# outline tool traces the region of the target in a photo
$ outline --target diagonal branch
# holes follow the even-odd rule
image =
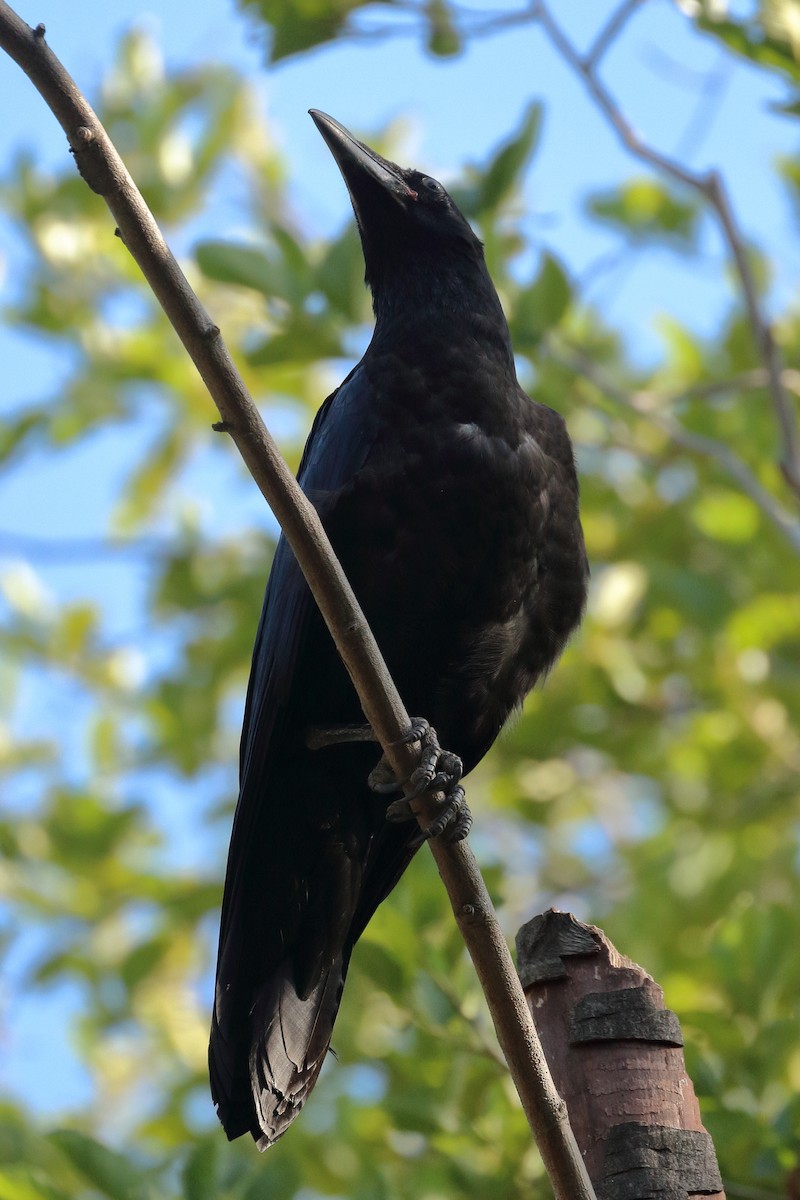
[[[597,43],[585,58],[581,56],[552,15],[546,3],[540,0],[535,6],[538,20],[558,52],[582,80],[622,142],[633,155],[702,197],[715,213],[736,268],[754,341],[768,375],[768,388],[781,437],[782,451],[780,466],[787,484],[800,498],[800,440],[795,409],[783,384],[781,357],[770,325],[763,312],[744,237],[733,212],[724,182],[716,171],[697,175],[675,159],[658,151],[649,145],[636,133],[595,71],[598,58]],[[627,17],[631,4],[627,2],[617,13]],[[609,39],[600,34],[600,50],[605,50]]]
[[[741,459],[722,441],[688,430],[679,422],[655,405],[653,393],[645,391],[627,392],[618,386],[584,354],[557,348],[550,339],[546,351],[557,362],[589,381],[618,406],[634,412],[662,430],[673,443],[693,454],[712,459],[733,479],[777,528],[795,552],[800,553],[800,523],[787,511]],[[673,398],[673,404],[690,395],[711,394],[715,391],[731,389],[732,381],[716,385],[702,385]],[[764,374],[755,374],[749,386],[764,386]],[[789,386],[796,388],[795,372],[787,372]],[[744,386],[740,379],[738,386]]]
[[[599,32],[584,59],[585,68],[590,71],[595,69],[614,41],[618,36],[627,22],[645,0],[626,0],[615,11]]]
[[[283,460],[224,345],[219,330],[195,296],[100,121],[45,41],[43,25],[33,30],[0,0],[0,44],[28,75],[61,123],[83,178],[105,200],[117,224],[119,234],[142,271],[192,359],[220,411],[221,421],[216,427],[230,433],[245,462],[280,523],[302,569],[355,686],[365,714],[398,778],[407,778],[415,764],[413,752],[400,741],[410,721],[368,625],[315,512]],[[434,839],[431,848],[485,994],[501,1045],[558,1200],[595,1200],[561,1097],[557,1094],[508,949],[472,851],[464,842],[448,846]],[[429,823],[429,810],[418,813],[422,829]]]

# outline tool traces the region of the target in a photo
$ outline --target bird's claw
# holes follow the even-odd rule
[[[467,837],[472,825],[472,816],[466,801],[463,787],[456,785],[453,789],[446,793],[442,801],[440,810],[437,815],[424,831],[420,829],[411,840],[411,847],[417,850],[425,841],[442,836],[447,843],[460,841]],[[386,820],[398,823],[416,820],[416,814],[409,800],[405,796],[398,799],[387,807]]]
[[[443,836],[447,842],[457,842],[467,837],[472,824],[472,816],[466,803],[464,790],[459,783],[463,770],[461,759],[456,755],[441,749],[435,730],[423,718],[414,718],[408,730],[401,740],[402,744],[420,743],[420,763],[406,781],[410,789],[404,796],[393,801],[387,808],[386,818],[394,823],[417,819],[411,802],[422,794],[430,792],[442,794],[438,813],[425,830],[420,830],[411,842],[415,848],[431,838]],[[379,792],[395,791],[399,783],[384,759],[370,775],[369,784],[372,789]]]

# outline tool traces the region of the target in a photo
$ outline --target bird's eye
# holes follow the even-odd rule
[[[443,186],[436,180],[430,177],[424,177],[421,182],[422,186],[430,193],[433,195],[441,195],[444,191]]]

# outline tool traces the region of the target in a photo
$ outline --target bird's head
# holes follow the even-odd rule
[[[442,184],[419,171],[401,167],[387,160],[355,138],[346,128],[325,113],[312,109],[310,114],[330,149],[347,186],[360,232],[366,267],[366,279],[378,305],[381,294],[387,287],[438,270],[459,274],[471,271],[485,272],[482,244]]]

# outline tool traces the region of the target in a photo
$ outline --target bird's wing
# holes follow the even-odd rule
[[[291,894],[291,849],[291,814],[280,811],[284,797],[275,777],[280,775],[285,734],[291,730],[295,668],[312,626],[322,620],[292,551],[282,536],[273,560],[255,644],[244,717],[240,757],[240,788],[229,852],[221,919],[217,981],[210,1052],[213,1094],[229,1136],[236,1136],[243,1085],[241,1038],[249,1023],[247,1000],[249,988],[243,980],[271,970],[277,962],[264,961],[264,955],[278,957],[283,932],[278,923],[271,935],[251,902],[263,879],[271,874],[276,890]],[[377,432],[370,384],[363,369],[358,366],[319,410],[306,445],[298,480],[313,502],[331,500],[365,462]],[[252,944],[257,929],[259,940],[273,938],[277,946]],[[246,1100],[241,1119],[253,1102]]]
[[[273,747],[276,725],[284,719],[290,704],[295,665],[311,618],[319,619],[315,602],[285,536],[281,535],[271,568],[255,643],[243,722],[240,756],[240,790],[228,866],[229,885],[234,849],[242,838],[247,846],[249,818],[265,801],[263,786]],[[358,366],[318,410],[303,452],[297,479],[305,493],[317,504],[345,485],[365,462],[376,435],[370,383],[363,369]]]

